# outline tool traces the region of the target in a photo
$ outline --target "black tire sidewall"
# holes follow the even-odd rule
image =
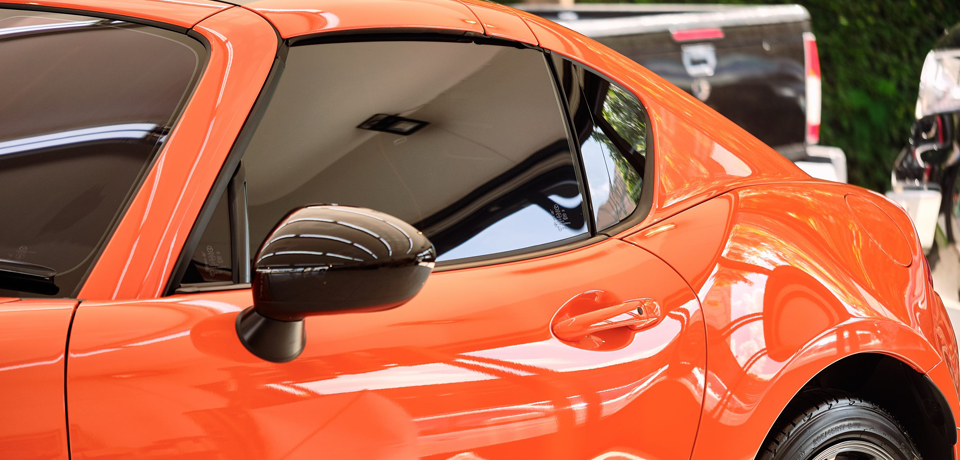
[[[833,408],[816,415],[800,424],[795,434],[782,445],[775,456],[775,460],[786,460],[811,459],[824,450],[840,442],[847,440],[857,440],[866,441],[879,447],[899,460],[912,460],[920,458],[909,439],[901,430],[896,423],[883,412],[867,407],[848,405]]]

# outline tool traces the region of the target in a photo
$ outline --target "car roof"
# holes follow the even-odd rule
[[[130,18],[139,18],[143,20],[166,24],[176,28],[189,29],[204,19],[219,12],[231,8],[230,4],[221,1],[205,0],[126,0],[122,1],[110,0],[45,0],[42,5],[32,0],[4,0],[2,7],[37,9],[55,8],[67,11],[74,11],[80,14],[87,11],[102,17],[123,19]]]
[[[633,61],[555,23],[528,13],[480,0],[236,0],[232,2],[203,0],[46,0],[44,6],[96,11],[107,14],[133,16],[190,28],[203,19],[230,7],[252,10],[269,21],[283,38],[382,29],[406,29],[417,32],[444,30],[454,33],[485,35],[529,43],[583,63],[637,94],[644,94],[643,103],[655,115],[651,122],[656,158],[673,160],[656,162],[654,202],[645,222],[653,222],[736,187],[787,180],[804,180],[809,178],[786,159],[682,91]],[[661,137],[658,133],[660,126],[670,126],[671,137]],[[27,5],[32,0],[6,0]],[[703,149],[704,145],[713,145],[714,149]]]
[[[320,33],[341,32],[363,29],[417,29],[446,30],[456,33],[475,33],[537,45],[537,38],[515,9],[482,0],[188,0],[127,0],[120,2],[113,0],[46,0],[43,6],[47,7],[96,12],[101,15],[123,18],[135,17],[188,29],[210,16],[231,7],[241,7],[254,11],[269,21],[283,38]],[[39,6],[31,0],[6,0],[11,4],[32,9]]]
[[[480,0],[234,0],[229,3],[238,5],[256,12],[271,22],[283,38],[321,33],[340,32],[361,29],[425,29],[482,34],[536,44],[536,38],[520,17],[513,9]]]
[[[638,94],[645,94],[644,103],[661,121],[652,121],[655,140],[657,126],[668,116],[672,130],[685,129],[685,135],[673,137],[672,142],[659,142],[654,150],[658,158],[670,157],[676,159],[668,169],[664,161],[657,162],[658,187],[648,220],[653,221],[736,187],[779,180],[803,180],[806,176],[787,160],[719,115],[633,61],[573,31],[534,15],[480,0],[239,0],[245,2],[243,7],[255,11],[270,21],[283,38],[317,34],[344,33],[364,29],[437,29],[494,36],[505,31],[526,37],[522,39],[505,34],[499,36],[527,42],[584,63]]]

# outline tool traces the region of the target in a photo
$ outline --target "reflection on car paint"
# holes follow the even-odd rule
[[[211,60],[186,112],[83,288],[84,301],[0,301],[0,325],[27,325],[0,333],[0,340],[28,340],[54,347],[9,347],[16,353],[0,357],[0,376],[45,385],[17,385],[0,395],[5,409],[30,416],[4,418],[5,455],[29,455],[40,445],[51,458],[316,458],[427,458],[464,460],[504,458],[613,459],[750,459],[785,405],[817,372],[845,356],[869,351],[893,356],[929,376],[946,395],[956,416],[956,343],[937,296],[927,282],[909,219],[889,202],[859,189],[813,182],[781,157],[638,66],[556,26],[520,13],[543,46],[593,68],[642,98],[651,114],[650,133],[659,158],[651,214],[630,231],[561,254],[432,274],[420,295],[399,309],[366,314],[344,314],[307,320],[309,343],[301,358],[284,364],[267,363],[248,352],[237,338],[236,317],[253,302],[250,289],[161,297],[170,271],[243,121],[260,89],[276,49],[276,35],[262,17],[244,8],[232,8],[203,21],[196,29],[210,41]],[[408,26],[429,15],[437,26],[482,33],[489,24],[476,22],[483,5],[424,0],[374,11],[346,2],[336,21],[311,11],[259,7],[284,38],[330,28]],[[612,305],[650,297],[664,309],[664,318],[648,329],[618,332],[627,338],[621,346],[585,350],[553,337],[550,327],[560,309],[577,296],[599,293]],[[845,199],[851,192],[887,214],[905,235],[866,237]],[[201,0],[195,6],[162,4],[189,27],[215,10]],[[909,252],[911,264],[898,263],[896,245]],[[68,350],[63,339],[75,308]],[[110,11],[136,15],[111,1]],[[35,389],[49,396],[38,405]]]
[[[199,452],[229,452],[243,459],[249,451],[271,456],[279,452],[306,452],[321,443],[338,455],[380,458],[387,443],[424,457],[445,459],[469,452],[484,458],[499,458],[510,452],[544,453],[559,458],[590,458],[597,455],[580,441],[587,435],[612,448],[628,433],[607,430],[607,424],[629,421],[644,437],[643,450],[625,450],[641,458],[671,458],[692,448],[694,427],[683,421],[698,411],[704,383],[702,331],[698,302],[679,277],[646,252],[616,240],[583,249],[577,259],[595,261],[607,275],[585,280],[566,270],[580,262],[560,259],[545,266],[540,261],[434,274],[419,295],[401,308],[376,314],[331,316],[307,321],[308,346],[300,358],[276,368],[255,359],[236,340],[232,327],[236,313],[250,302],[249,291],[178,296],[162,302],[142,302],[134,308],[86,303],[83,317],[75,321],[76,332],[123,322],[128,337],[105,342],[78,338],[72,345],[75,414],[84,414],[96,404],[103,417],[83,430],[90,433],[124,422],[118,411],[137,406],[137,412],[185,426],[208,439]],[[607,290],[615,301],[631,298],[632,273],[649,273],[650,282],[642,294],[655,297],[669,313],[657,326],[637,332],[625,347],[610,351],[581,350],[553,337],[541,327],[567,299],[592,287]],[[243,431],[263,433],[239,451],[210,434],[233,430],[230,420],[245,423]],[[271,427],[274,413],[295,419],[314,417],[309,425],[323,429],[290,429],[279,435]],[[168,395],[162,400],[195,407],[188,412],[166,411],[167,403],[144,401],[135,396],[149,387]],[[649,405],[668,398],[675,413],[688,415],[664,421]],[[363,423],[360,445],[333,441],[355,423]],[[185,442],[184,435],[146,431],[152,445]],[[89,392],[108,387],[117,406],[105,407]],[[485,279],[510,280],[494,293],[482,294]],[[175,349],[192,355],[179,365],[164,358]],[[98,455],[106,455],[80,433],[78,439]],[[171,394],[165,387],[185,384],[193,390]],[[459,279],[479,277],[468,291]],[[173,422],[186,417],[204,423]],[[152,450],[138,450],[138,455],[150,457]],[[508,322],[498,320],[503,313],[514,319]],[[145,315],[154,319],[147,323],[136,318]],[[76,337],[96,337],[79,332]],[[456,297],[456,309],[448,305]],[[268,445],[256,439],[272,439]]]
[[[896,262],[856,219],[847,204],[847,188],[837,186],[810,188],[801,184],[739,188],[626,238],[631,242],[661,255],[688,280],[702,302],[709,347],[704,408],[695,456],[709,457],[711,446],[725,445],[731,458],[754,455],[754,446],[740,444],[732,445],[724,440],[753,431],[757,437],[768,431],[772,419],[762,416],[765,408],[783,404],[806,382],[791,376],[792,370],[806,363],[796,361],[796,356],[804,354],[809,362],[831,363],[847,355],[869,351],[887,352],[884,345],[898,339],[898,353],[925,357],[912,364],[920,371],[928,371],[938,360],[925,345],[919,333],[929,334],[932,325],[915,324],[915,315],[928,308],[933,289],[913,284],[918,274]],[[892,205],[873,194],[861,199],[889,209]],[[707,237],[710,229],[727,228],[725,232]],[[917,244],[913,244],[913,258],[919,254]],[[848,267],[842,277],[836,267]],[[790,387],[772,394],[766,388],[778,389]],[[902,326],[913,323],[918,330]],[[883,234],[888,239],[898,236]]]

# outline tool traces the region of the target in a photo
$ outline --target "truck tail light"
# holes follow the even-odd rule
[[[721,28],[702,28],[698,29],[671,30],[671,35],[674,40],[678,42],[695,41],[718,39],[724,38],[724,34]]]
[[[815,144],[819,142],[820,127],[821,121],[821,75],[818,50],[814,34],[810,32],[804,32],[803,37],[805,56],[805,80],[806,102],[806,122],[807,126],[806,137],[807,144]]]

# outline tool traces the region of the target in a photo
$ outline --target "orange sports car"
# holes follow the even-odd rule
[[[957,342],[907,214],[882,196],[859,188],[812,179],[752,136],[647,70],[583,36],[529,14],[476,0],[41,0],[0,2],[0,456],[5,459],[570,459],[582,460],[722,459],[954,459],[959,415]]]

